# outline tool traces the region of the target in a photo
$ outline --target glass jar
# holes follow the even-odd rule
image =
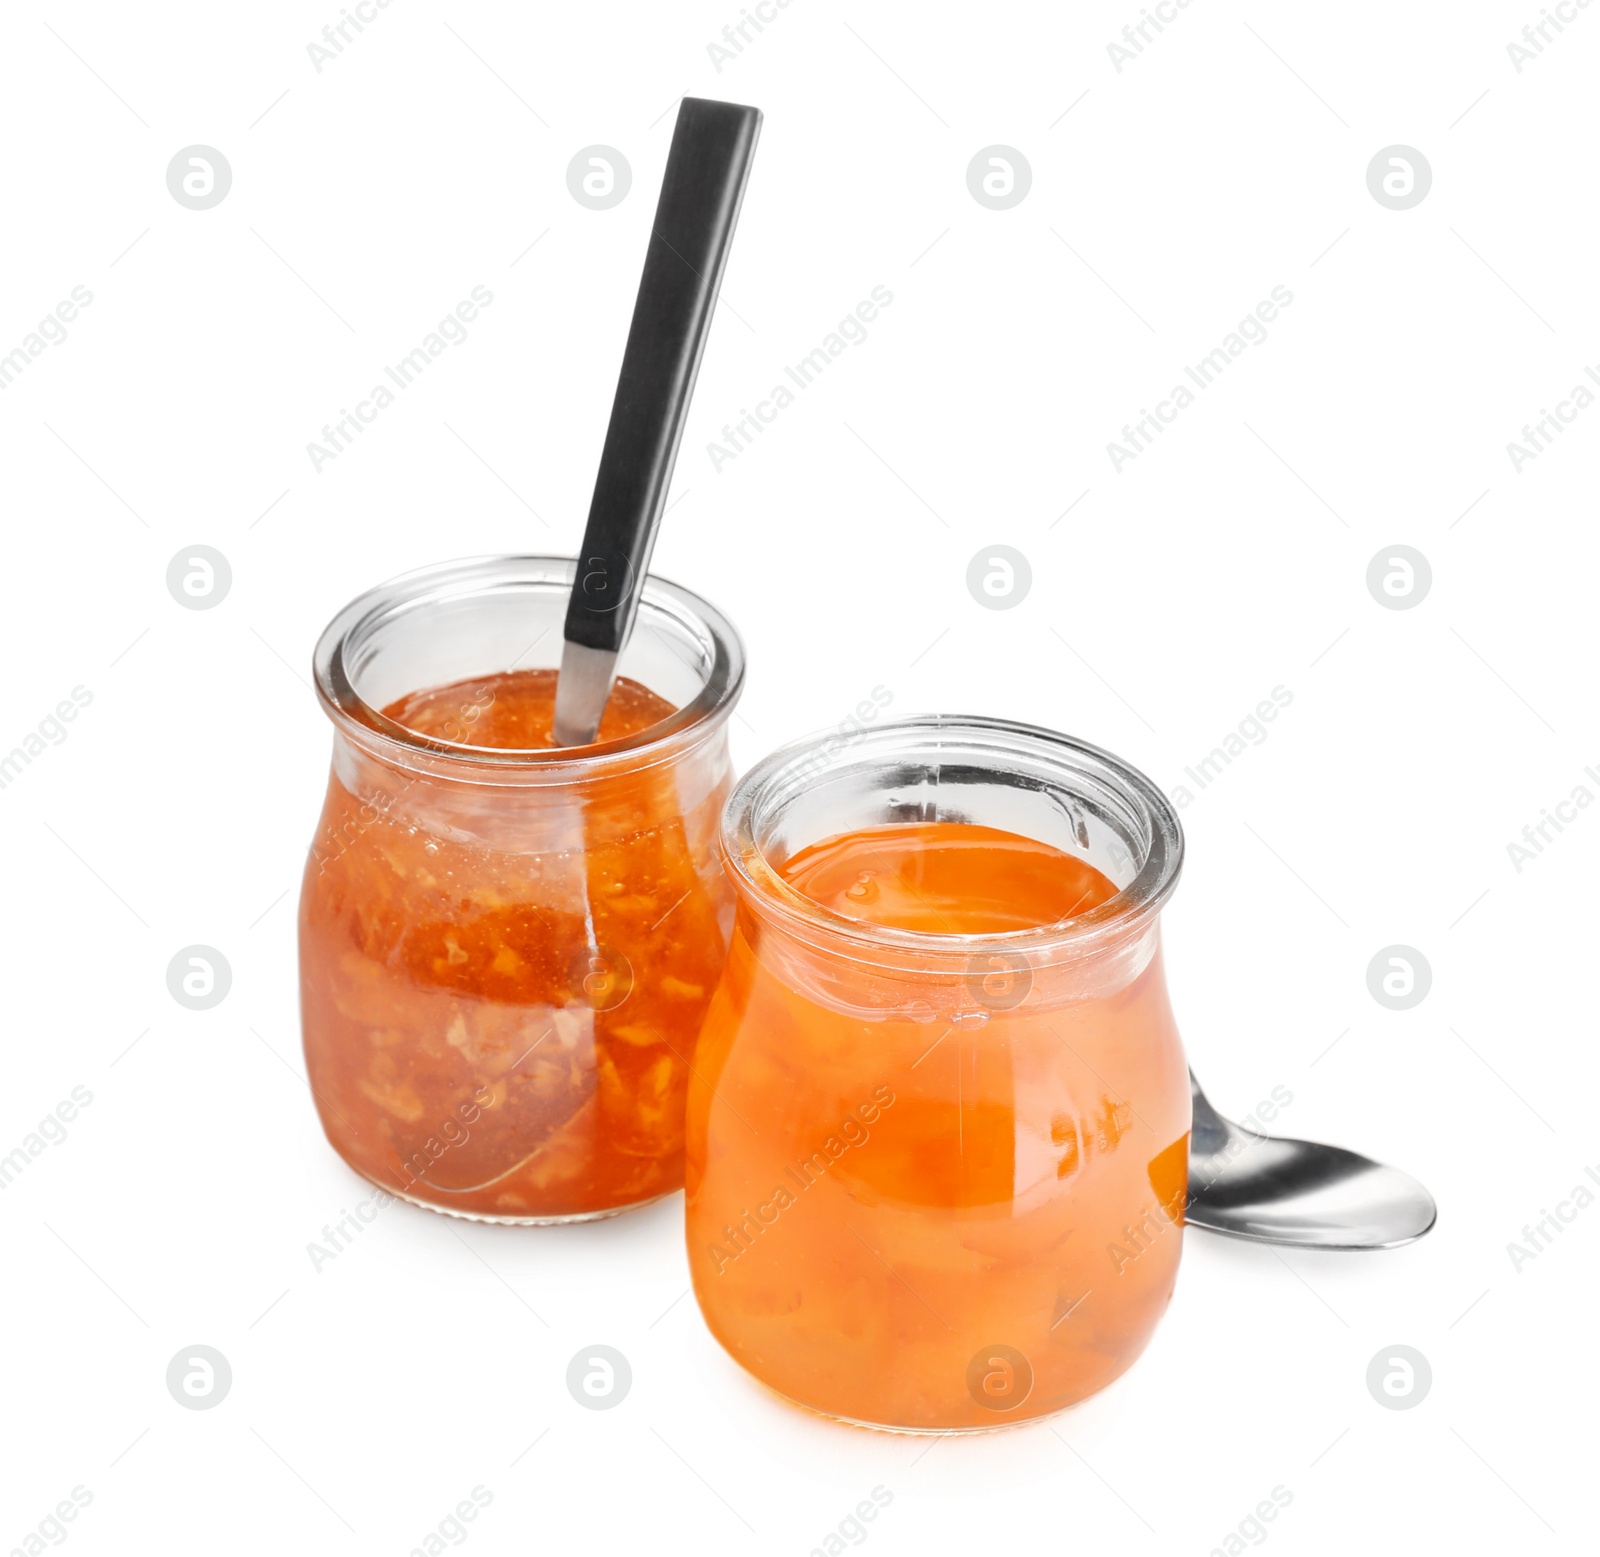
[[[358,1173],[414,1204],[488,1222],[555,1222],[608,1216],[665,1195],[683,1183],[683,1101],[697,1034],[725,956],[734,903],[716,851],[716,824],[731,781],[726,725],[742,685],[743,651],[733,627],[705,601],[655,577],[646,581],[634,631],[617,669],[678,710],[638,733],[576,750],[473,745],[474,726],[493,694],[473,691],[473,679],[558,665],[574,563],[554,557],[505,557],[454,563],[405,576],[357,598],[329,624],[315,651],[316,691],[335,728],[330,786],[304,876],[300,915],[301,1006],[308,1077],[329,1142]],[[461,707],[429,736],[384,713],[411,693],[461,684]]]
[[[1166,998],[1157,917],[1179,874],[1183,839],[1174,809],[1149,779],[1115,757],[1069,737],[1000,720],[933,716],[795,744],[766,759],[740,781],[724,812],[720,841],[739,906],[727,966],[703,1028],[688,1099],[687,1236],[694,1290],[712,1333],[744,1368],[794,1402],[858,1424],[904,1430],[978,1430],[1053,1413],[1109,1383],[1138,1357],[1174,1291],[1186,1190],[1190,1097],[1184,1054]],[[1046,926],[981,937],[894,928],[837,914],[789,886],[780,867],[807,846],[864,828],[949,821],[993,828],[1048,844],[1098,869],[1116,891],[1096,908]]]

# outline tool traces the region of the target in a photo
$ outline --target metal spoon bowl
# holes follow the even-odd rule
[[[1307,1141],[1266,1136],[1224,1118],[1215,1111],[1190,1071],[1193,1106],[1186,1223],[1208,1230],[1249,1240],[1296,1247],[1344,1250],[1397,1248],[1418,1240],[1434,1226],[1438,1207],[1424,1186],[1403,1172],[1342,1148]]]

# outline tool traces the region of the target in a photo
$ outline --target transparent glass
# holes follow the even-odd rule
[[[561,558],[506,557],[455,563],[408,575],[357,598],[327,627],[314,656],[317,693],[335,728],[330,786],[304,875],[300,914],[301,1007],[309,1079],[328,1140],[359,1174],[418,1205],[486,1221],[547,1222],[610,1216],[682,1185],[684,1096],[697,1034],[725,956],[734,903],[716,851],[716,823],[731,782],[726,725],[742,684],[743,651],[731,625],[692,593],[651,577],[618,671],[667,700],[678,711],[632,736],[571,751],[473,746],[477,694],[432,738],[394,722],[382,710],[406,694],[520,669],[558,666],[573,563]]]
[[[725,809],[720,841],[739,904],[729,958],[702,1032],[688,1104],[687,1239],[694,1289],[711,1331],[744,1368],[794,1402],[859,1424],[905,1430],[983,1430],[1049,1414],[1105,1386],[1138,1357],[1171,1296],[1180,1254],[1191,1113],[1186,1064],[1161,973],[1158,914],[1181,868],[1182,838],[1175,812],[1150,780],[1109,754],[1060,734],[984,718],[925,717],[787,747],[742,779]],[[784,861],[819,840],[870,827],[931,822],[976,823],[1045,842],[1096,867],[1119,890],[1099,907],[1048,926],[988,936],[925,933],[873,924],[832,912],[793,889],[779,872]]]

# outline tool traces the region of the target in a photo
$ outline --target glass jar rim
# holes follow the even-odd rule
[[[723,812],[720,840],[726,867],[742,898],[806,939],[848,942],[861,955],[895,952],[921,958],[996,956],[1051,962],[1093,953],[1148,928],[1175,888],[1183,862],[1184,838],[1176,810],[1166,795],[1141,771],[1103,748],[1047,728],[985,716],[932,714],[907,717],[855,733],[831,756],[826,750],[842,741],[837,731],[821,732],[780,747],[748,771],[732,790]],[[836,913],[791,886],[767,858],[757,835],[761,804],[803,771],[820,777],[820,764],[848,766],[885,747],[928,738],[980,744],[989,752],[1053,763],[1063,777],[1087,773],[1116,792],[1147,827],[1144,856],[1133,879],[1097,907],[1052,924],[982,935],[929,932],[888,926]]]
[[[483,782],[570,783],[617,769],[637,770],[673,758],[724,726],[744,685],[745,659],[742,639],[726,616],[702,597],[653,573],[646,576],[641,593],[641,615],[652,608],[692,629],[709,648],[711,664],[701,691],[667,718],[627,737],[578,748],[502,748],[477,746],[422,734],[387,717],[356,690],[352,658],[373,635],[407,613],[487,595],[572,586],[578,566],[574,557],[518,554],[458,559],[401,574],[355,597],[335,615],[321,634],[314,652],[314,682],[319,701],[337,729],[373,754],[407,766],[460,767]]]

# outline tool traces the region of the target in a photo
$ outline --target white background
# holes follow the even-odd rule
[[[339,6],[37,4],[1,10],[5,353],[78,284],[95,300],[0,396],[6,570],[0,751],[22,741],[76,685],[94,701],[0,796],[9,992],[0,1101],[0,1154],[81,1084],[94,1102],[3,1191],[0,1551],[24,1539],[79,1484],[94,1500],[66,1530],[74,1552],[408,1552],[478,1485],[494,1499],[468,1530],[472,1551],[808,1552],[879,1485],[894,1498],[866,1535],[871,1550],[1213,1550],[1279,1485],[1294,1499],[1265,1532],[1277,1552],[1574,1550],[1588,1526],[1599,1207],[1517,1272],[1506,1247],[1596,1166],[1592,891],[1600,817],[1589,809],[1518,872],[1506,847],[1600,763],[1592,686],[1597,408],[1518,474],[1505,445],[1598,365],[1593,178],[1600,7],[1583,11],[1519,74],[1506,53],[1537,5],[1280,7],[1197,0],[1119,72],[1107,54],[1137,4],[955,8],[794,0],[719,73],[707,52],[739,5],[614,3],[603,8],[395,0],[319,74],[306,52]],[[766,123],[655,564],[729,610],[751,654],[734,751],[741,769],[778,743],[839,721],[880,683],[896,711],[981,711],[1063,728],[1126,755],[1169,789],[1278,685],[1293,704],[1184,814],[1189,863],[1166,919],[1172,993],[1196,1066],[1220,1108],[1241,1114],[1286,1085],[1285,1132],[1341,1141],[1416,1172],[1442,1207],[1431,1237],[1390,1255],[1288,1255],[1189,1233],[1175,1302],[1144,1359],[1104,1395],[1044,1426],[935,1443],[833,1427],[775,1402],[718,1350],[688,1296],[679,1199],[598,1227],[485,1229],[395,1207],[318,1274],[305,1246],[366,1191],[324,1143],[299,1074],[293,894],[325,780],[329,733],[305,680],[315,634],[346,599],[392,574],[458,555],[577,548],[678,95],[756,103]],[[319,475],[305,447],[478,284],[494,294],[469,335]],[[1148,451],[1116,473],[1105,446],[1279,285],[1294,304]],[[894,296],[867,336],[720,473],[705,447],[880,284]],[[631,1359],[633,1391],[614,1411],[580,1411],[563,1385],[568,1358],[600,1341]],[[213,1011],[184,1011],[166,993],[168,959],[196,941],[225,951],[235,983]],[[181,1411],[163,1384],[169,1358],[196,1342],[226,1354],[234,1384],[216,1410]],[[229,558],[234,584],[216,610],[180,610],[164,585],[169,558],[199,542]],[[1367,963],[1391,942],[1422,950],[1434,984],[1416,1009],[1392,1013],[1367,993]],[[1369,1359],[1396,1343],[1426,1355],[1434,1384],[1415,1410],[1380,1410],[1364,1384]],[[1400,542],[1429,558],[1433,588],[1414,610],[1383,610],[1364,584],[1369,559]],[[997,543],[1030,559],[1032,590],[1013,610],[982,610],[965,588],[968,560]],[[212,210],[184,209],[164,183],[174,153],[199,142],[226,155],[233,188]],[[1367,191],[1367,163],[1396,142],[1425,154],[1434,185],[1413,210],[1387,210]],[[967,163],[993,143],[1020,149],[1033,170],[1026,200],[994,212],[968,194]],[[567,193],[568,161],[594,143],[624,152],[633,193],[598,213]]]

